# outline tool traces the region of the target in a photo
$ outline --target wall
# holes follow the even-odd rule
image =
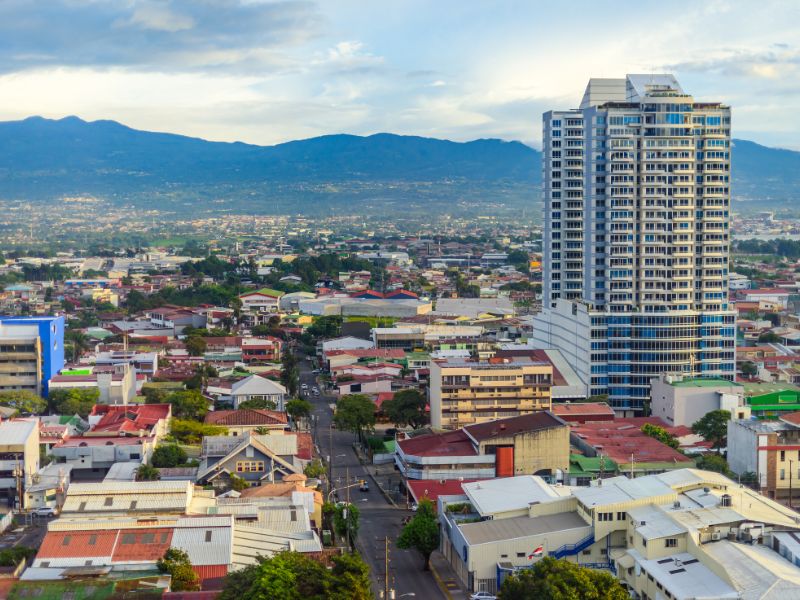
[[[728,422],[727,447],[727,458],[730,469],[737,474],[742,474],[746,472],[751,472],[758,473],[758,463],[757,465],[758,453],[757,449],[758,441],[758,437],[756,433],[743,424],[747,422],[733,421]]]

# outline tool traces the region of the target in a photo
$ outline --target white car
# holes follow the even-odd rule
[[[44,506],[46,507],[40,507],[34,510],[34,514],[38,516],[49,517],[55,516],[55,508]]]
[[[496,596],[488,592],[482,591],[474,593],[470,596],[470,600],[496,600]]]

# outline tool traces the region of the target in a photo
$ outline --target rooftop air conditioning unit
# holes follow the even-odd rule
[[[714,541],[719,541],[721,538],[722,540],[722,534],[719,532],[713,532],[711,535],[711,540]]]

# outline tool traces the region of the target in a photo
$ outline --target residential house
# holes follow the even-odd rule
[[[278,383],[258,375],[253,375],[236,381],[220,380],[209,382],[206,391],[211,397],[220,402],[232,405],[235,410],[244,402],[252,400],[269,401],[273,403],[276,411],[283,412],[287,391],[285,387]]]
[[[237,410],[226,410],[212,411],[207,413],[204,420],[206,425],[220,426],[225,427],[231,436],[244,435],[249,432],[256,432],[263,429],[281,431],[288,428],[288,418],[285,412],[262,409],[239,409]]]

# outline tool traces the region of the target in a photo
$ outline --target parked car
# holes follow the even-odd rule
[[[473,593],[470,597],[470,600],[497,600],[496,596],[488,592],[482,591]]]
[[[365,479],[361,484],[359,488],[361,492],[369,492],[369,485],[368,483]]]
[[[303,390],[307,390],[309,386],[305,383],[304,382],[301,386],[302,391]]]
[[[40,507],[34,510],[33,513],[38,516],[51,517],[55,516],[56,512],[54,508],[47,506],[43,507]]]

